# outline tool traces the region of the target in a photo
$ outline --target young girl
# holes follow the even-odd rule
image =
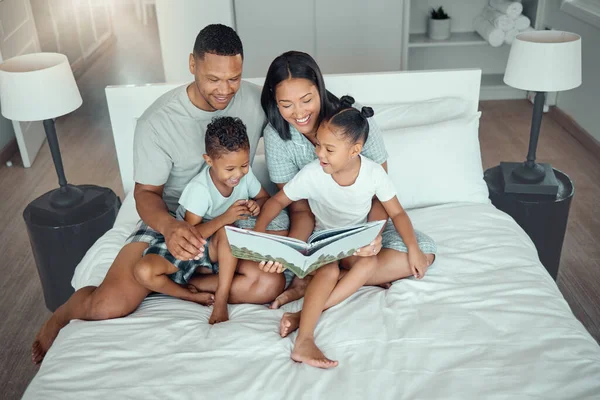
[[[389,222],[383,232],[393,242],[395,249],[403,253],[413,276],[421,278],[434,259],[435,245],[430,238],[414,231],[409,218],[398,201],[393,183],[382,166],[360,155],[368,136],[369,128],[367,118],[373,115],[372,108],[364,107],[359,111],[349,106],[342,109],[322,122],[317,131],[315,151],[318,159],[307,165],[271,199],[266,202],[256,223],[255,230],[264,231],[268,223],[283,209],[294,201],[307,199],[315,218],[317,230],[361,224],[367,221],[373,196],[378,198],[393,222],[393,227]],[[306,290],[303,310],[299,313],[287,313],[283,316],[280,327],[281,336],[285,336],[299,325],[299,331],[291,357],[296,361],[322,368],[337,367],[337,362],[327,358],[315,344],[314,329],[322,311],[341,302],[369,281],[383,261],[381,254],[368,257],[352,256],[339,261],[339,265],[348,272],[340,273],[338,261],[324,266],[316,271]],[[275,269],[269,268],[271,272],[281,272],[282,268],[279,263]]]
[[[258,215],[261,207],[269,196],[251,170],[249,152],[250,147],[245,125],[239,118],[225,117],[217,117],[206,128],[204,158],[207,165],[188,184],[182,193],[177,211],[177,218],[185,220],[196,227],[198,233],[207,240],[203,256],[190,260],[178,260],[168,250],[164,237],[161,235],[150,244],[143,257],[134,267],[134,275],[139,283],[150,290],[206,305],[215,304],[209,320],[210,324],[227,321],[230,290],[233,284],[238,261],[231,253],[224,226],[233,224],[251,227],[248,220]],[[198,282],[201,278],[192,279],[192,275],[197,271],[207,274],[218,274],[216,289]],[[287,227],[287,216],[283,214],[276,218],[270,229],[276,231],[285,231]],[[244,283],[238,282],[238,286]]]

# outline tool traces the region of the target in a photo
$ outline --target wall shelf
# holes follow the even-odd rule
[[[490,45],[476,32],[453,32],[448,40],[433,40],[428,37],[426,33],[411,33],[409,36],[408,48],[425,47],[459,46],[486,45]]]

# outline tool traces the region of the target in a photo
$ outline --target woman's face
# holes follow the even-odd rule
[[[321,100],[316,86],[310,80],[299,78],[290,78],[280,83],[275,90],[275,98],[280,113],[283,118],[300,132],[306,135],[315,133],[316,131],[321,105]]]

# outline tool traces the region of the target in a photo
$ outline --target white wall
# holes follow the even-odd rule
[[[567,31],[579,34],[582,38],[582,85],[578,88],[568,91],[558,93],[557,106],[563,111],[569,115],[590,134],[600,141],[600,120],[597,103],[600,90],[600,79],[599,75],[600,67],[600,29],[586,23],[560,10],[561,0],[547,0],[544,21],[544,25],[553,29]]]
[[[156,0],[156,10],[159,33],[166,82],[184,82],[193,80],[188,68],[189,55],[193,50],[194,43],[198,32],[208,24],[219,23],[230,26],[235,29],[232,0]]]

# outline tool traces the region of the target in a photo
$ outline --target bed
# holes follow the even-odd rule
[[[557,287],[540,262],[535,247],[524,231],[507,215],[494,208],[487,200],[477,138],[478,115],[477,111],[481,74],[480,70],[459,70],[326,76],[327,88],[338,95],[349,93],[363,104],[374,105],[390,157],[390,174],[398,186],[415,188],[400,196],[415,226],[437,240],[438,258],[423,280],[405,279],[394,283],[389,290],[367,286],[338,306],[324,313],[316,329],[317,343],[329,357],[340,360],[340,367],[325,371],[294,363],[289,357],[296,334],[281,339],[277,325],[284,311],[298,311],[303,301],[294,302],[274,311],[260,305],[230,305],[230,322],[210,326],[210,308],[160,295],[149,296],[135,312],[126,318],[95,322],[73,321],[62,330],[23,397],[27,399],[185,398],[310,399],[600,399],[600,348],[571,311]],[[122,180],[126,197],[113,229],[106,233],[87,253],[72,278],[74,288],[99,284],[138,218],[132,192],[132,148],[135,119],[159,96],[177,85],[108,87],[106,91]],[[253,164],[262,182],[268,184],[263,155],[258,152]],[[400,172],[420,161],[428,165],[405,177]],[[444,174],[458,174],[463,177],[463,183],[447,182]]]

